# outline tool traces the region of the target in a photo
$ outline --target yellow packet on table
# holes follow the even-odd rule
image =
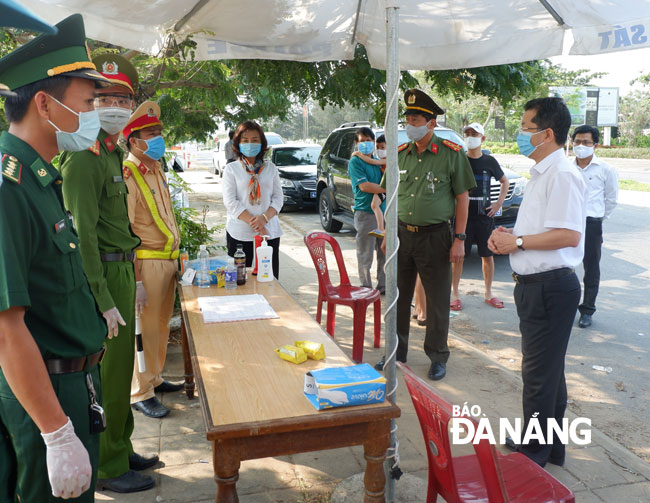
[[[217,287],[225,287],[225,271],[223,267],[218,267],[215,272],[217,279]]]
[[[325,350],[323,344],[310,341],[294,341],[295,348],[296,347],[303,349],[306,354],[308,358],[315,360],[321,360],[325,358]]]
[[[304,349],[289,345],[283,345],[275,350],[279,357],[285,360],[293,363],[298,364],[302,363],[307,360],[307,356]]]

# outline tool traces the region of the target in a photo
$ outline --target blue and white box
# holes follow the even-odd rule
[[[304,394],[317,410],[336,407],[359,405],[384,402],[386,381],[370,364],[365,363],[360,365],[325,368],[308,372],[305,376],[304,387]]]

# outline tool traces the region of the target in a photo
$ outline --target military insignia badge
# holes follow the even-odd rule
[[[416,100],[416,96],[415,94],[411,94],[408,98],[408,104],[411,105],[415,104]]]
[[[105,61],[102,66],[102,72],[103,74],[112,75],[117,75],[119,72],[117,63],[113,61]]]
[[[8,154],[4,154],[1,159],[2,171],[3,176],[19,184],[20,184],[21,173],[22,169],[22,164],[19,163],[17,158]]]
[[[130,169],[128,167],[124,166],[122,170],[124,178],[124,180],[126,180],[130,177],[131,173]]]
[[[442,139],[442,143],[449,148],[455,151],[458,151],[462,149],[462,146],[455,143],[449,140],[444,139],[443,141]]]
[[[37,172],[40,177],[44,177],[48,174],[46,169],[42,168],[39,168]]]
[[[155,117],[156,115],[156,114],[153,108],[151,106],[147,111],[147,116],[150,117]]]

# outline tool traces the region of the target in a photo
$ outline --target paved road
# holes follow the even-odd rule
[[[621,191],[621,204],[604,226],[601,291],[597,303],[598,311],[594,317],[594,325],[589,329],[574,328],[568,351],[566,369],[572,410],[579,415],[591,418],[595,426],[650,462],[650,371],[647,366],[650,359],[650,272],[650,196],[646,193]],[[508,257],[496,257],[494,293],[506,303],[504,310],[496,310],[483,302],[483,286],[480,262],[475,250],[466,261],[460,289],[465,309],[452,318],[451,329],[471,343],[480,348],[500,363],[516,371],[520,370],[520,339],[517,316],[512,295],[513,287]],[[183,176],[206,202],[221,200],[219,180],[205,171],[192,170]],[[281,213],[282,226],[303,234],[310,230],[321,229],[317,213],[313,212]],[[354,230],[346,226],[336,236],[344,250],[349,250],[348,258],[354,259]],[[348,268],[352,281],[356,280],[356,264],[348,262]],[[613,368],[611,374],[594,370],[592,364]],[[225,215],[214,215],[211,224],[225,223]]]
[[[650,159],[634,159],[612,158],[603,158],[606,162],[615,167],[618,171],[620,179],[628,179],[650,184]],[[509,154],[495,154],[494,157],[498,160],[501,165],[520,173],[527,172],[534,163],[534,161],[521,155]]]

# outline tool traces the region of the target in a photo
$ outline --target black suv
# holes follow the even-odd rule
[[[343,125],[331,132],[324,145],[317,163],[317,193],[319,214],[322,227],[329,232],[338,232],[344,223],[353,227],[353,214],[354,198],[348,170],[348,162],[354,150],[355,135],[359,127],[371,127],[377,136],[383,134],[383,130],[374,128],[370,122],[350,122]],[[503,167],[502,169],[509,180],[509,190],[500,215],[495,218],[495,224],[510,227],[514,226],[518,209],[522,199],[525,186],[527,180],[515,172]],[[464,139],[453,130],[439,126],[434,129],[436,135],[461,145],[466,149]],[[491,189],[491,199],[496,202],[500,188],[498,181],[492,180]],[[404,128],[400,126],[398,132],[398,144],[409,142]]]

